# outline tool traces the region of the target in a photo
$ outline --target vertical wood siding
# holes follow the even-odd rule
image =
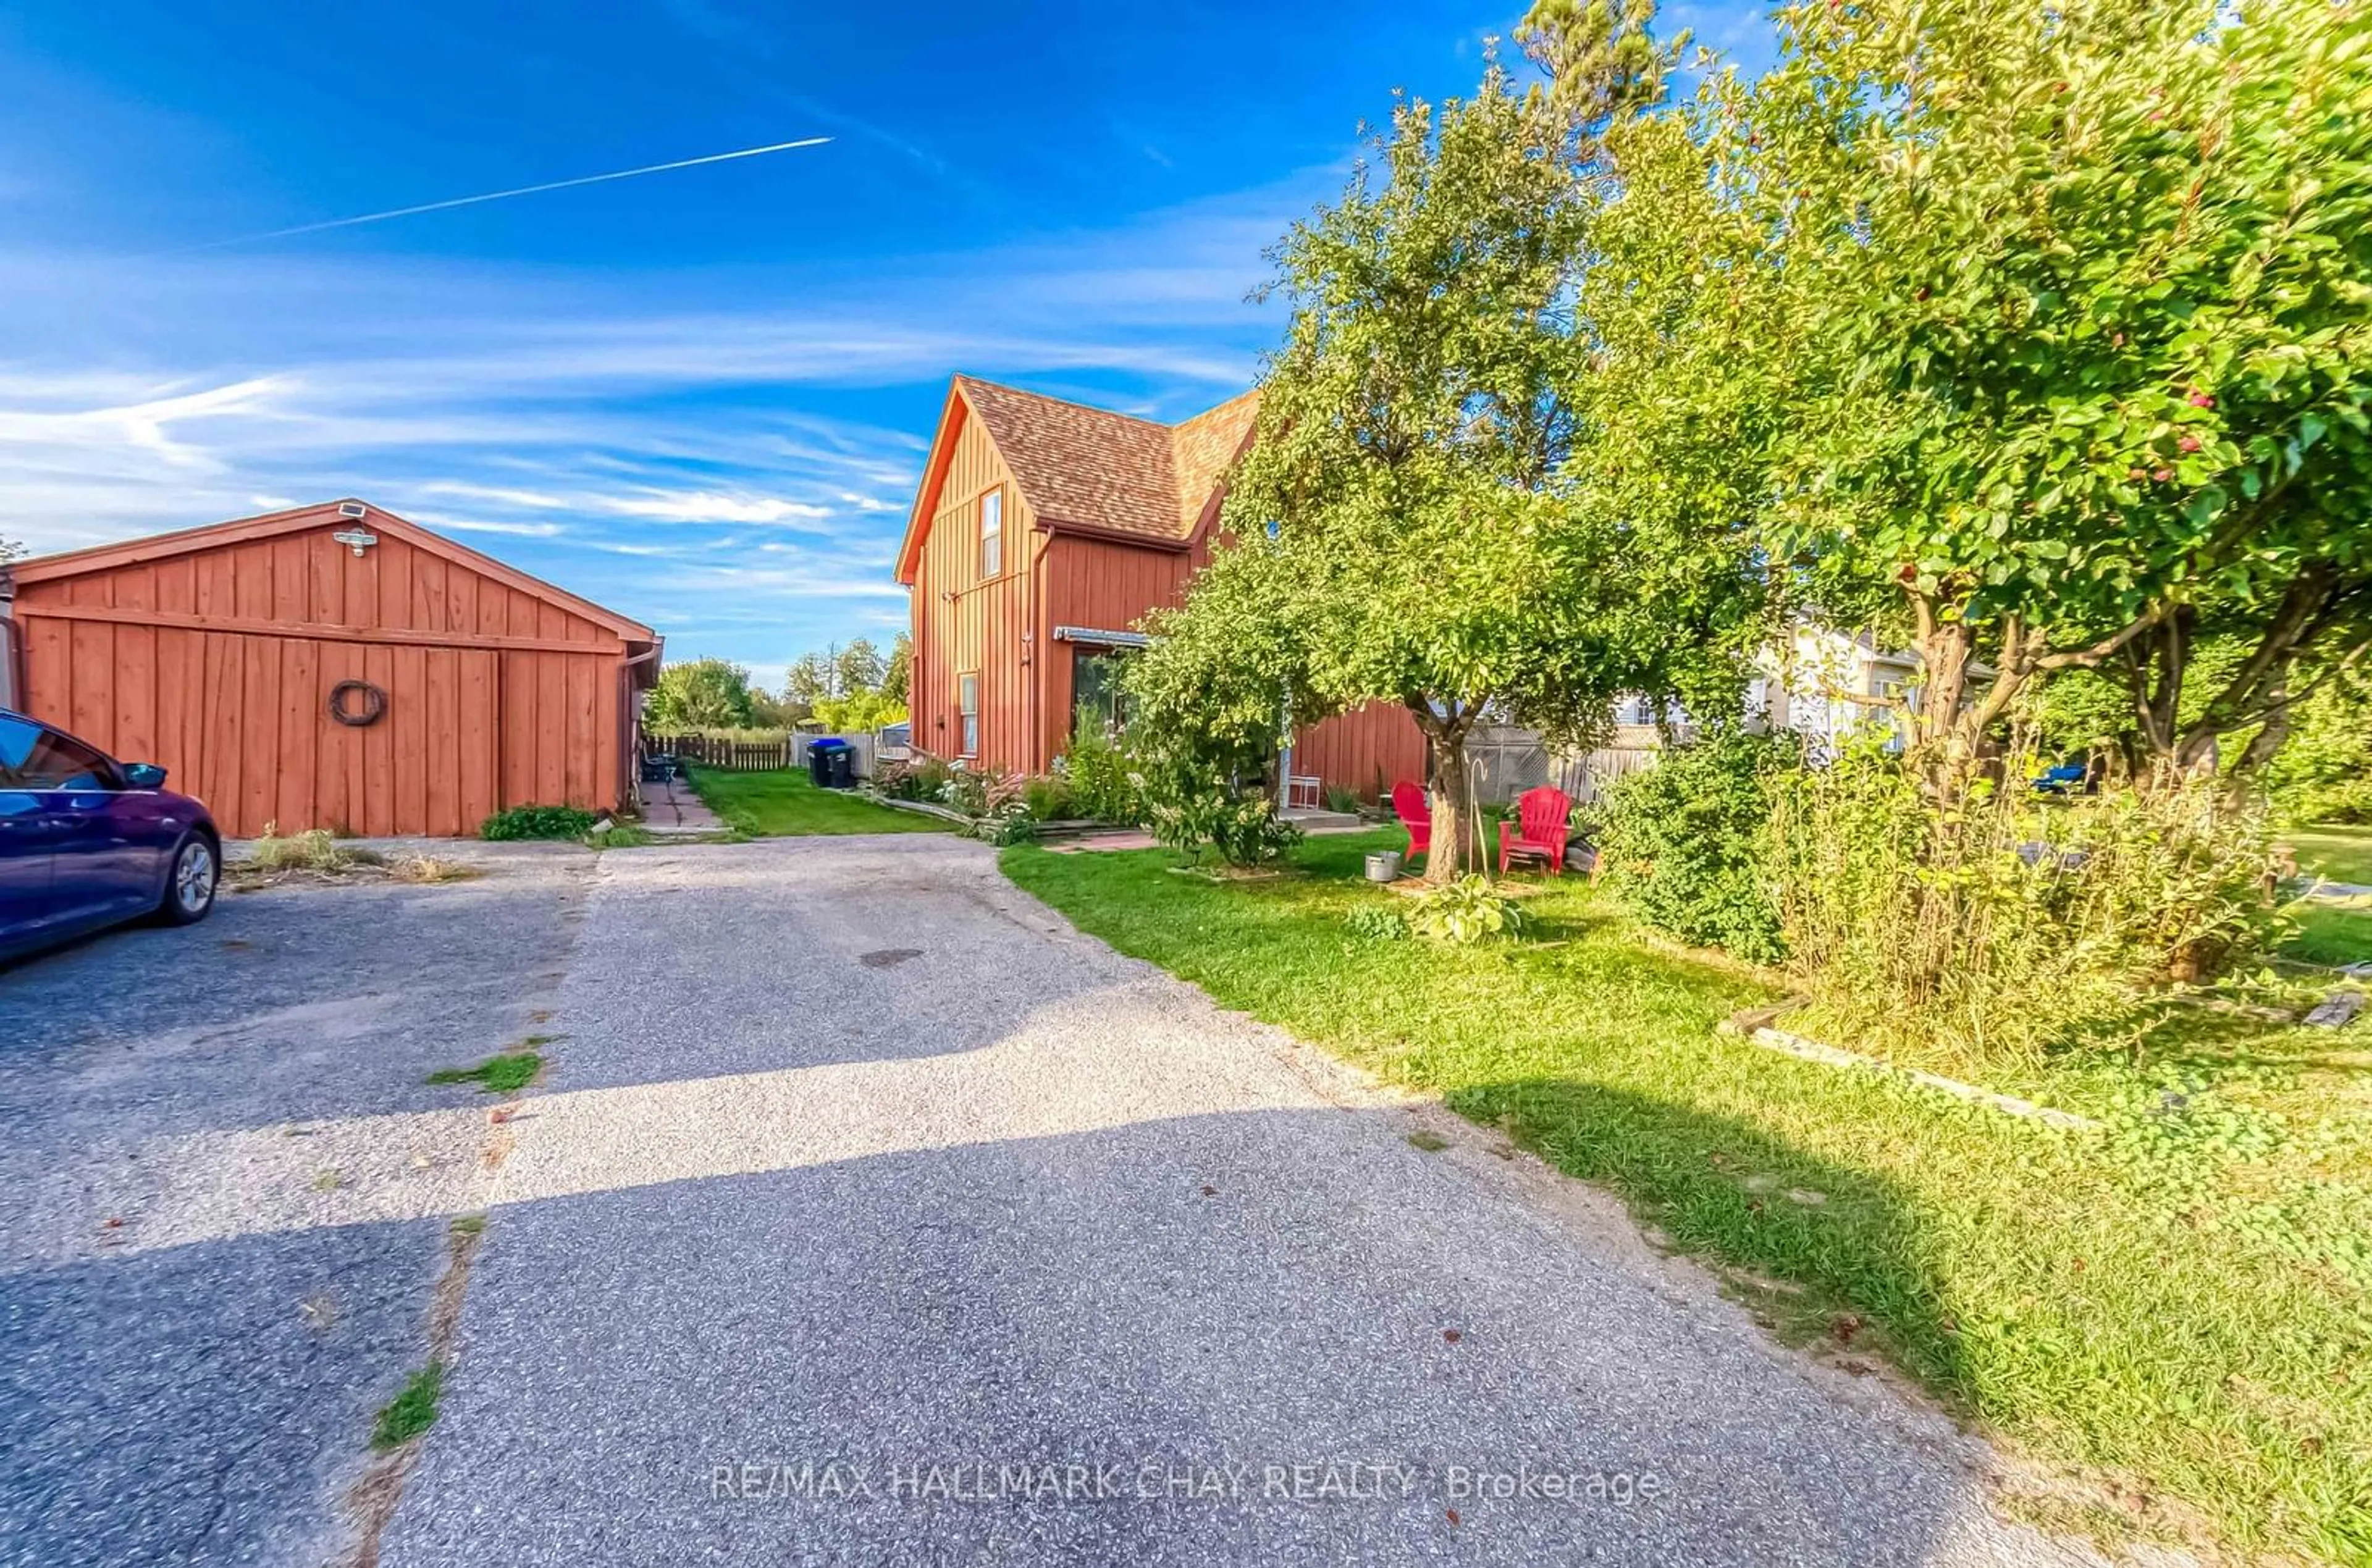
[[[570,803],[606,810],[621,804],[632,703],[622,697],[624,647],[608,628],[407,540],[386,537],[359,558],[328,536],[343,523],[332,517],[312,529],[21,586],[17,609],[26,629],[26,709],[126,760],[168,767],[173,785],[203,798],[229,835],[326,827],[366,834],[465,834],[506,805]],[[341,726],[327,715],[329,692],[348,679],[368,681],[387,692],[386,714],[369,726]],[[471,645],[477,638],[533,638],[584,646],[582,651]],[[63,604],[123,611],[115,621],[70,620],[46,611]],[[270,624],[271,631],[172,623],[190,617]],[[329,633],[415,633],[416,640],[364,642]]]
[[[1386,796],[1393,784],[1403,780],[1423,784],[1426,779],[1427,744],[1413,715],[1397,703],[1371,703],[1305,729],[1296,735],[1291,770],[1296,775],[1319,777],[1325,788],[1345,788],[1368,800],[1377,796],[1379,778]]]
[[[962,417],[915,571],[911,600],[914,645],[910,707],[913,744],[936,755],[951,759],[960,754],[959,675],[975,672],[979,678],[979,766],[1005,771],[1042,772],[1048,760],[1037,739],[1042,726],[1030,681],[1046,645],[1043,635],[1024,638],[1037,624],[1031,602],[1046,541],[1034,531],[1034,518],[1005,464],[977,421]],[[1003,487],[1003,571],[984,582],[978,575],[979,497],[993,485]]]
[[[1153,610],[1180,601],[1195,564],[1188,554],[1073,535],[1056,535],[1047,541],[1046,630],[1041,638],[1052,654],[1044,675],[1045,714],[1041,740],[1041,753],[1050,761],[1068,746],[1075,703],[1073,645],[1052,642],[1052,627],[1061,625],[1104,631],[1128,631]]]

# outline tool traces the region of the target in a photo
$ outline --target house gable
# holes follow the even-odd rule
[[[405,633],[443,634],[492,645],[512,641],[657,646],[654,630],[381,509],[346,499],[16,563],[4,570],[26,612],[104,619],[117,610],[159,624],[365,628],[394,639]],[[358,547],[340,533],[369,540]]]
[[[1215,518],[1226,472],[1249,444],[1258,406],[1257,389],[1173,426],[958,375],[951,384],[898,557],[896,580],[913,585],[927,532],[947,507],[943,494],[949,464],[966,428],[983,430],[1038,529],[1102,538],[1167,552],[1187,550],[1203,540]]]

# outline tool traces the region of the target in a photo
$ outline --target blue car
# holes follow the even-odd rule
[[[167,923],[188,924],[206,917],[215,900],[220,864],[220,834],[200,801],[165,789],[166,770],[144,763],[120,764],[91,746],[22,714],[0,708],[0,960],[121,923],[152,916]]]

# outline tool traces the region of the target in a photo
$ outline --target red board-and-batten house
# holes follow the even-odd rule
[[[945,404],[897,563],[897,580],[912,587],[912,731],[917,749],[987,769],[1042,773],[1067,747],[1079,706],[1110,710],[1113,657],[1143,644],[1134,626],[1152,609],[1178,602],[1193,574],[1207,563],[1229,471],[1252,437],[1258,393],[1249,393],[1172,426],[959,376]],[[1374,703],[1311,727],[1295,738],[1290,770],[1296,779],[1368,796],[1398,780],[1424,778],[1425,741],[1407,712]]]

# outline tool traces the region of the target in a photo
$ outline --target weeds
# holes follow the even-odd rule
[[[526,805],[509,807],[488,816],[480,828],[480,838],[489,841],[560,840],[582,839],[592,830],[597,819],[593,812],[570,805]]]
[[[334,875],[360,865],[380,865],[384,857],[370,849],[341,843],[329,829],[313,829],[288,835],[278,834],[276,823],[267,823],[263,834],[252,842],[241,865],[258,871],[302,870]]]
[[[440,1069],[428,1074],[424,1082],[435,1086],[476,1082],[483,1093],[510,1094],[528,1086],[540,1072],[544,1059],[532,1049],[493,1055],[473,1067]],[[548,1037],[531,1037],[530,1043],[540,1042]]]
[[[389,874],[393,880],[415,884],[439,884],[475,878],[483,874],[478,868],[459,861],[428,855],[409,855],[399,857],[389,864]]]
[[[395,1448],[422,1435],[436,1423],[445,1367],[441,1361],[433,1360],[411,1376],[397,1396],[378,1412],[371,1438],[372,1447],[383,1451]]]

